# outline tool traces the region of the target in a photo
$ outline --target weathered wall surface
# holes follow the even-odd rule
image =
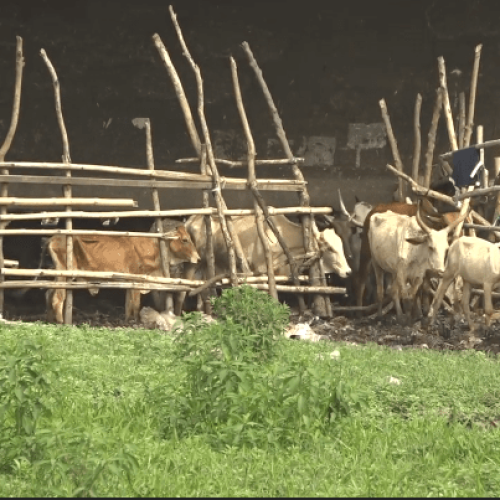
[[[303,169],[314,205],[337,204],[336,187],[340,187],[349,206],[357,195],[372,202],[389,199],[396,183],[384,166],[393,159],[384,134],[378,101],[385,97],[406,170],[410,171],[413,148],[413,110],[417,91],[423,95],[422,118],[423,147],[429,129],[435,90],[438,86],[437,57],[442,54],[446,60],[451,103],[456,112],[459,92],[469,90],[475,44],[483,43],[475,122],[485,126],[485,140],[499,137],[497,118],[500,107],[499,61],[500,57],[500,32],[495,25],[500,13],[500,2],[453,0],[423,0],[408,2],[394,0],[364,1],[310,0],[302,3],[279,0],[171,0],[191,51],[202,72],[205,84],[206,112],[217,155],[235,159],[244,155],[245,146],[233,95],[228,56],[233,55],[238,63],[243,95],[260,158],[282,156],[264,99],[239,45],[246,40],[256,56],[277,105],[295,154],[307,157]],[[150,117],[152,124],[156,164],[161,168],[172,167],[175,159],[193,155],[175,93],[150,36],[159,32],[177,68],[193,107],[196,99],[195,79],[181,52],[164,0],[115,0],[76,2],[50,0],[26,1],[2,0],[0,23],[0,137],[4,137],[9,125],[14,78],[15,35],[23,36],[26,62],[19,128],[8,159],[59,161],[62,148],[54,110],[52,84],[39,52],[44,47],[57,70],[62,88],[63,109],[69,134],[72,160],[76,162],[145,167],[145,132],[132,125],[135,118]],[[162,202],[165,208],[198,206],[202,198],[198,192],[164,192]],[[268,194],[267,199],[272,205],[295,204],[296,195]],[[250,206],[249,199],[239,192],[227,193],[228,206]],[[258,176],[288,177],[288,168],[259,168]],[[444,123],[439,128],[438,153],[449,149]],[[138,189],[128,194],[150,207],[149,193]],[[95,189],[75,188],[75,195],[96,195]],[[235,170],[221,169],[221,174],[238,175]],[[177,170],[195,171],[195,167],[175,166]],[[487,156],[488,167],[492,169],[492,151]],[[46,191],[57,196],[59,188]]]

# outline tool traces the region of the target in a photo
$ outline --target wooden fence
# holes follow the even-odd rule
[[[197,116],[203,133],[199,134],[179,77],[166,48],[157,34],[153,36],[154,43],[170,77],[184,115],[187,130],[197,157],[180,159],[179,163],[200,163],[200,174],[170,170],[155,170],[150,120],[144,122],[147,169],[73,163],[62,110],[59,81],[55,69],[43,48],[41,54],[53,82],[55,106],[63,147],[61,163],[4,161],[16,130],[19,114],[24,61],[21,38],[17,36],[16,59],[16,79],[11,124],[4,143],[0,149],[0,313],[4,307],[4,288],[67,288],[67,295],[64,312],[64,323],[72,324],[73,289],[90,288],[132,288],[197,293],[210,286],[233,286],[244,281],[277,297],[278,290],[299,293],[299,310],[304,311],[306,306],[302,294],[315,293],[314,304],[317,313],[331,315],[329,294],[344,293],[346,289],[326,286],[316,237],[318,232],[313,215],[331,213],[331,207],[311,207],[306,183],[299,167],[302,159],[294,157],[277,110],[261,71],[247,43],[243,43],[242,47],[261,87],[286,159],[255,160],[256,152],[241,93],[235,59],[230,59],[235,99],[247,144],[247,158],[243,161],[217,159],[214,155],[209,131],[204,112],[203,82],[200,70],[193,60],[185,42],[174,12],[170,6],[170,14],[185,56],[194,72],[198,89]],[[93,272],[74,269],[73,254],[73,236],[91,234],[152,237],[158,238],[163,278],[123,273]],[[207,250],[208,272],[205,281],[170,278],[168,249],[161,224],[161,217],[186,216],[204,214],[207,233]],[[13,268],[16,263],[3,258],[3,238],[16,235],[51,235],[66,234],[67,254],[66,270]],[[265,251],[267,271],[266,277],[253,275],[233,226],[232,216],[254,214],[259,237]],[[313,257],[308,277],[299,275],[300,268],[270,215],[299,214],[302,221],[306,256]],[[156,232],[73,230],[73,220],[83,217],[101,219],[138,217],[149,216],[156,225]],[[133,197],[133,188],[150,188],[154,210],[141,210],[134,198],[81,198],[73,196],[73,186],[90,186],[128,187]],[[193,189],[202,191],[202,208],[161,210],[159,192],[163,189]],[[212,216],[218,216],[228,251],[229,261],[228,276],[215,276],[212,235]],[[22,198],[9,196],[10,184],[62,185],[62,198]],[[290,263],[291,277],[274,275],[273,258],[268,245],[266,224],[275,235]],[[40,220],[49,216],[65,218],[65,229],[8,229],[8,222],[18,220]],[[266,190],[281,191],[294,191],[298,193],[298,207],[268,208],[261,193]],[[253,209],[228,209],[222,191],[231,190],[250,190],[253,197]],[[290,165],[293,179],[256,178],[256,166]],[[219,176],[218,163],[247,168],[247,179]],[[33,207],[29,213],[9,213],[9,207]],[[173,299],[169,292],[165,305],[165,310],[173,310]],[[39,175],[22,175],[22,169],[39,170]],[[210,206],[209,192],[214,193],[215,207]],[[48,278],[65,278],[65,281],[53,281]],[[73,282],[77,278],[84,278],[87,282]],[[91,177],[94,172],[107,177]],[[291,285],[282,284],[291,280]],[[41,212],[40,207],[49,208]],[[19,278],[37,278],[29,280]]]

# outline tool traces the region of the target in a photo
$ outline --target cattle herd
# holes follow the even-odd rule
[[[347,291],[347,305],[354,309],[376,303],[381,316],[384,303],[393,302],[398,322],[408,324],[421,320],[423,325],[432,325],[445,298],[457,312],[461,308],[471,330],[475,327],[470,314],[471,286],[483,288],[485,325],[500,316],[493,308],[492,293],[500,277],[500,250],[495,243],[485,238],[464,235],[464,229],[453,242],[455,228],[468,214],[460,216],[458,211],[441,212],[425,197],[415,201],[383,203],[372,206],[358,199],[351,213],[346,208],[339,193],[341,210],[333,210],[333,215],[316,216],[315,236],[319,244],[320,258],[329,284],[343,284]],[[158,239],[138,236],[112,236],[98,235],[73,236],[73,266],[74,270],[115,272],[155,276],[163,276]],[[194,215],[184,221],[163,218],[163,233],[168,245],[171,276],[189,279],[206,279],[207,255],[204,216]],[[48,238],[21,244],[13,237],[4,238],[4,253],[6,258],[18,259],[23,267],[31,267],[37,248],[42,248],[41,259],[36,259],[38,267],[66,270],[66,236],[56,235]],[[253,216],[238,216],[232,218],[234,228],[239,238],[251,271],[257,275],[266,273],[266,255]],[[283,215],[276,215],[271,217],[286,242],[294,259],[300,262],[306,259],[302,226],[293,222]],[[228,272],[228,254],[218,218],[212,216],[212,236],[216,274]],[[65,290],[54,288],[46,292],[48,320],[62,323]],[[290,275],[290,268],[283,250],[271,230],[266,228],[276,275]],[[126,318],[138,320],[142,294],[150,291],[132,289],[126,291],[125,310]],[[156,231],[156,226],[149,227],[151,218],[143,217],[132,223],[119,220],[107,221],[110,229],[121,230],[126,229]],[[164,292],[153,291],[154,305],[161,311]],[[176,313],[181,314],[186,292],[176,296]],[[77,228],[95,226],[94,221],[79,220]],[[15,290],[19,299],[27,290]],[[90,288],[89,292],[94,295],[99,290]]]
[[[465,212],[461,217],[459,211],[439,213],[428,199],[424,198],[415,203],[410,201],[379,204],[368,210],[366,203],[357,201],[353,214],[349,214],[341,201],[341,217],[337,216],[337,226],[341,220],[345,226],[351,226],[351,235],[343,244],[353,271],[350,279],[351,303],[361,307],[371,300],[377,303],[380,317],[386,293],[393,302],[399,323],[406,324],[421,320],[424,325],[432,326],[446,294],[456,311],[461,307],[471,331],[477,326],[471,320],[470,309],[471,285],[483,289],[485,322],[488,327],[492,320],[500,317],[493,308],[492,293],[496,284],[500,282],[500,251],[488,232],[480,236],[465,236],[463,230],[453,242],[453,230],[468,216]],[[327,217],[325,222],[333,226],[335,218]]]

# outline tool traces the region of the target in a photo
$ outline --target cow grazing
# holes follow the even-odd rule
[[[415,218],[391,212],[375,213],[371,216],[368,234],[372,263],[376,278],[379,315],[381,311],[383,296],[383,271],[392,275],[392,294],[399,322],[403,323],[403,314],[400,299],[414,300],[417,292],[421,286],[427,270],[431,269],[438,273],[444,271],[445,256],[449,245],[448,239],[449,235],[456,225],[465,219],[465,214],[447,227],[438,231],[428,227],[422,219],[418,209]],[[410,288],[406,287],[408,283],[412,284]]]
[[[267,270],[264,250],[258,234],[254,216],[240,216],[232,218],[233,227],[239,238],[250,268],[255,274],[265,274]],[[341,239],[332,228],[317,233],[316,237],[319,244],[320,256],[325,273],[335,272],[343,277],[348,276],[351,271],[345,257]],[[185,277],[192,280],[197,271],[206,277],[206,234],[204,216],[194,214],[186,223],[186,227],[200,255],[201,260],[198,266],[186,265]],[[270,216],[286,242],[293,257],[300,262],[301,257],[306,261],[306,252],[304,246],[303,229],[301,225],[293,223],[283,215]],[[229,266],[227,249],[218,218],[212,216],[212,227],[216,274],[229,272]],[[272,230],[266,224],[265,228],[268,239],[270,250],[273,256],[274,272],[279,275],[290,275],[291,271],[285,255]],[[181,293],[181,298],[175,313],[179,313],[185,294]]]
[[[153,238],[98,235],[99,236],[73,236],[73,269],[79,270],[128,273],[158,277],[162,275],[158,240]],[[169,248],[169,261],[173,266],[182,262],[197,263],[200,259],[195,247],[184,226],[179,226],[165,235]],[[47,304],[49,321],[63,322],[63,307],[66,295],[65,289],[56,289],[47,291]],[[66,270],[66,235],[57,235],[50,238],[48,244],[48,250],[57,270]],[[139,320],[140,294],[149,292],[145,290],[131,290],[127,290],[125,311],[127,319],[133,318]],[[88,289],[94,296],[98,289]]]
[[[500,318],[500,311],[493,310],[492,297],[492,291],[495,285],[500,282],[500,250],[497,245],[480,238],[463,236],[457,239],[449,248],[446,264],[441,283],[438,288],[429,313],[430,323],[431,325],[434,321],[446,291],[452,282],[460,276],[463,280],[462,307],[470,329],[474,329],[470,314],[470,298],[471,286],[482,286],[484,291],[484,309],[486,326],[491,325],[491,320]]]

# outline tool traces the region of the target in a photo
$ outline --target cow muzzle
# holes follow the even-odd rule
[[[197,251],[196,250],[192,253],[191,257],[190,262],[191,263],[195,264],[198,263],[201,259]]]
[[[346,278],[350,276],[351,274],[351,270],[350,268],[347,270],[341,270],[337,271],[337,274],[342,278]]]

